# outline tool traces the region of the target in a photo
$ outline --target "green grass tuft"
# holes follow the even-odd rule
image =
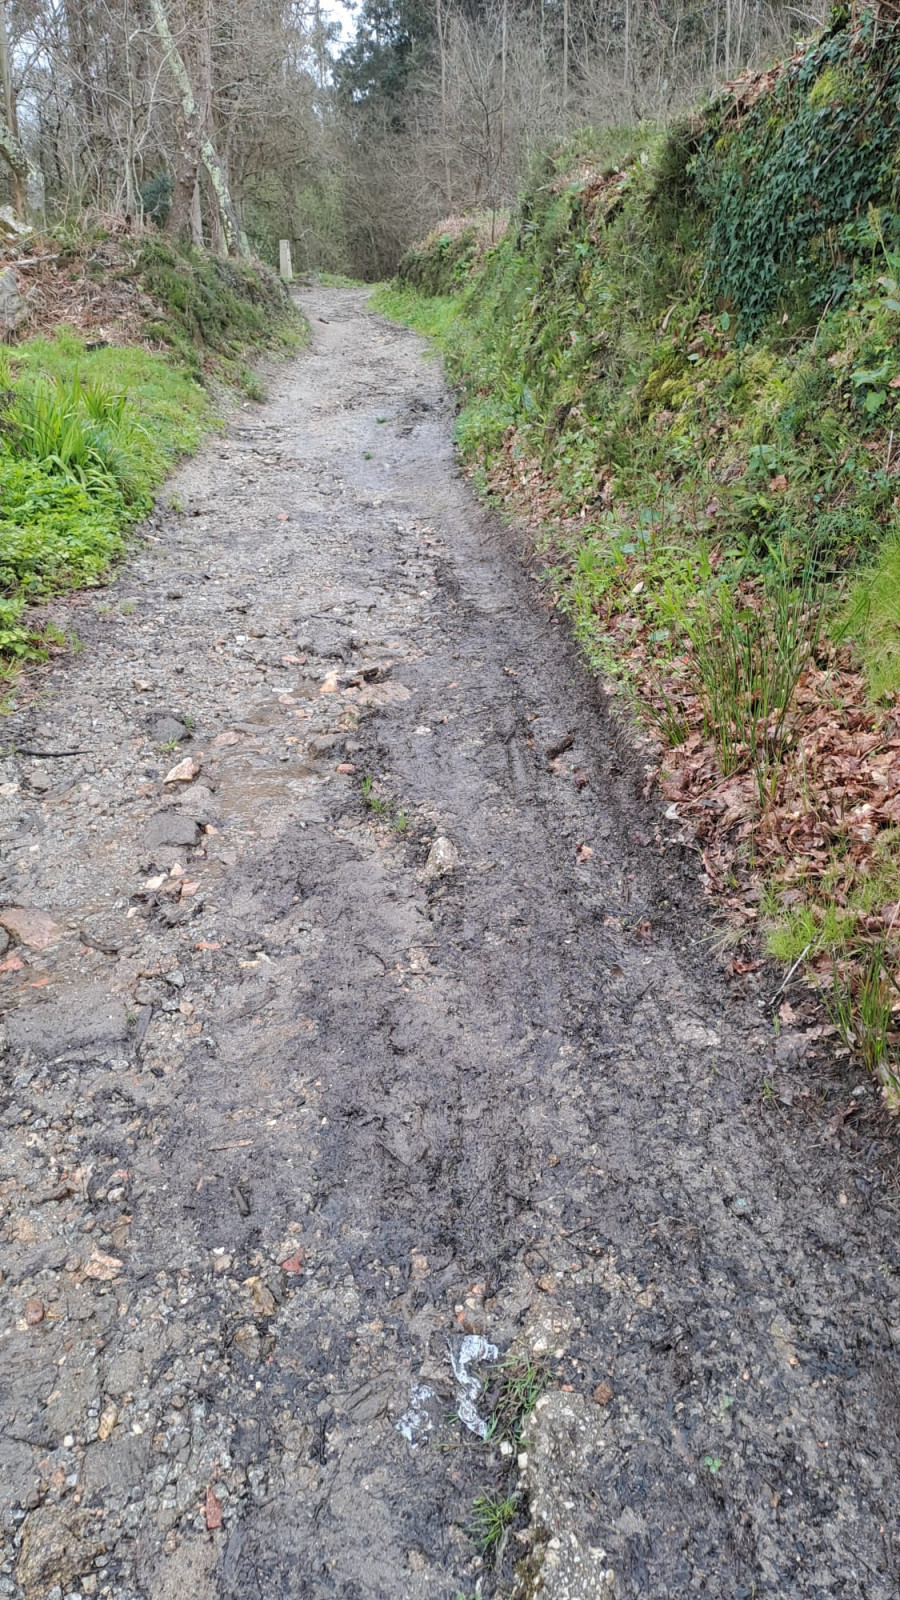
[[[505,1497],[481,1495],[474,1502],[470,1534],[480,1553],[485,1556],[498,1554],[508,1529],[515,1517],[517,1509],[517,1500],[515,1496]]]
[[[503,1361],[499,1376],[499,1389],[493,1401],[488,1426],[488,1438],[506,1439],[515,1444],[521,1440],[527,1420],[549,1381],[549,1373],[542,1363],[534,1361],[525,1353],[511,1352]]]
[[[887,700],[900,690],[900,534],[895,532],[886,542],[873,569],[859,580],[851,597],[845,624],[846,630],[859,638],[868,691],[874,700]]]

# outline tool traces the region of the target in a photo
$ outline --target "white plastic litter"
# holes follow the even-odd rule
[[[428,1385],[417,1385],[412,1388],[409,1407],[395,1424],[396,1428],[410,1444],[416,1445],[422,1437],[431,1431],[434,1425],[433,1417],[427,1408],[427,1402],[436,1398],[436,1391]]]
[[[498,1348],[480,1335],[465,1335],[457,1350],[448,1344],[451,1365],[458,1385],[456,1410],[460,1420],[468,1429],[482,1439],[487,1438],[488,1422],[479,1415],[476,1404],[481,1392],[481,1384],[479,1378],[469,1371],[470,1365],[485,1362],[496,1362],[499,1355]]]

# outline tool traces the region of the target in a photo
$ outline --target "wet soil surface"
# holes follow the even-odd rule
[[[806,1070],[778,1045],[750,990],[728,985],[696,900],[698,860],[678,845],[678,827],[639,795],[642,775],[502,527],[484,515],[453,464],[450,400],[415,336],[379,321],[358,291],[306,291],[313,344],[170,485],[170,499],[112,589],[66,608],[85,648],[23,681],[3,735],[20,753],[3,761],[5,950],[0,1359],[1,1596],[112,1600],[524,1596],[896,1597],[898,1591],[899,1303],[897,1198],[831,1135],[849,1113],[811,1123],[790,1106]],[[522,1440],[477,1437],[506,1381],[481,1340],[550,1376]],[[479,1494],[513,1500],[497,1551],[480,1556],[470,1533]]]

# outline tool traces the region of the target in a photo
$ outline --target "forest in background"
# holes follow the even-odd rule
[[[349,43],[317,0],[7,0],[0,0],[0,209],[43,218],[49,225],[74,224],[87,215],[149,220],[179,239],[237,256],[251,249],[275,265],[279,238],[289,238],[298,270],[340,272],[375,281],[393,271],[403,251],[441,217],[478,210],[501,213],[511,204],[537,153],[581,126],[609,127],[660,121],[736,74],[784,53],[822,21],[818,8],[776,0],[440,0],[362,0]]]

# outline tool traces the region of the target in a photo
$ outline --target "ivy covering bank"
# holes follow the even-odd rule
[[[842,1029],[898,1095],[895,1052],[900,886],[900,31],[867,12],[853,20],[843,14],[788,62],[730,85],[706,109],[663,130],[590,131],[538,164],[501,241],[485,247],[481,223],[438,229],[405,259],[379,304],[436,337],[460,391],[459,445],[487,491],[531,522],[552,583],[593,661],[623,681],[645,721],[666,746],[661,779],[704,857],[711,887],[731,895],[737,928],[763,920],[773,951],[813,963]]]

